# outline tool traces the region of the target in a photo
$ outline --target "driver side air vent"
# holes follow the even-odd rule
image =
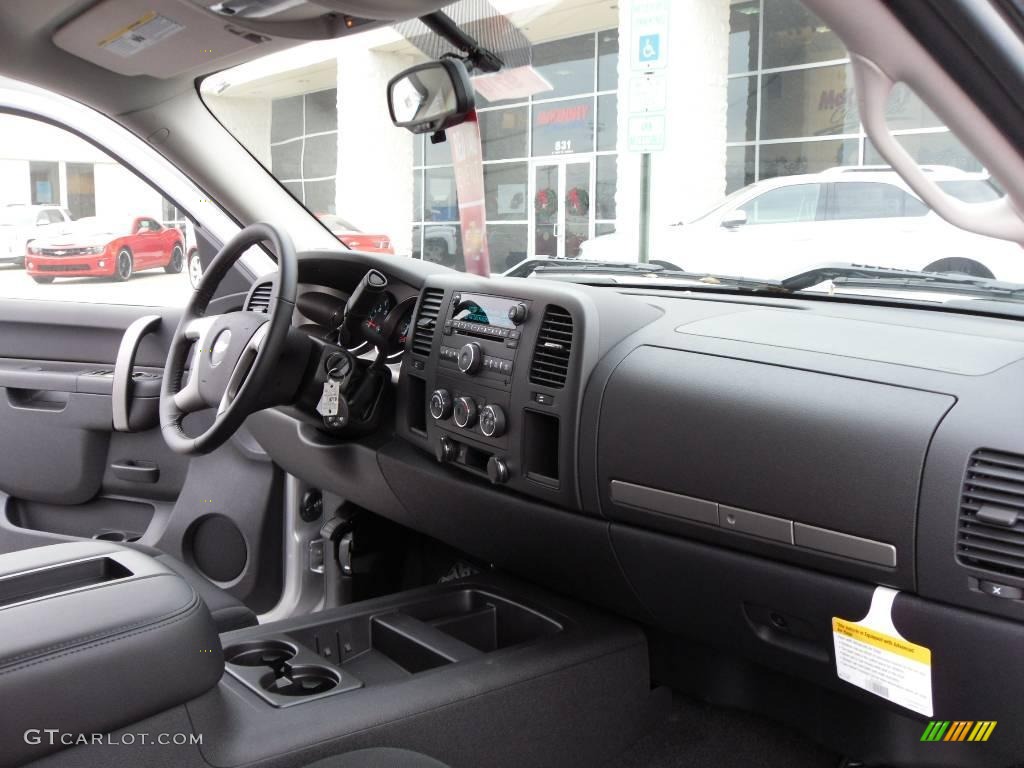
[[[411,341],[412,351],[418,355],[429,356],[432,346],[435,330],[443,299],[443,290],[438,288],[427,288],[422,295]]]
[[[536,345],[530,371],[530,382],[534,384],[558,389],[564,387],[567,377],[573,341],[573,319],[568,311],[559,306],[549,305],[545,310]]]
[[[265,282],[256,286],[251,293],[245,309],[249,311],[268,313],[269,309],[273,286],[272,282]]]
[[[957,558],[962,564],[998,573],[1024,577],[1024,456],[981,448],[973,454],[968,466],[964,483],[958,523],[957,544]]]

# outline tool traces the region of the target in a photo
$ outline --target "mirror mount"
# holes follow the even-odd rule
[[[465,122],[475,109],[474,91],[465,66],[459,59],[445,58],[408,68],[389,81],[387,88],[389,110],[393,124],[397,127],[405,128],[415,134],[430,133],[433,144],[444,140],[443,132],[446,128]]]

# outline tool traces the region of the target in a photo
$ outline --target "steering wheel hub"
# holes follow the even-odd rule
[[[193,455],[208,453],[221,445],[238,429],[249,414],[273,404],[274,388],[269,385],[286,346],[297,292],[297,261],[292,243],[286,234],[268,224],[254,224],[242,230],[221,250],[203,276],[183,314],[170,345],[161,392],[160,411],[162,434],[170,448],[179,453]],[[249,247],[266,240],[278,257],[278,273],[267,314],[242,310],[219,315],[207,315],[207,309],[217,288],[232,266]],[[216,408],[214,423],[203,433],[193,438],[185,434],[181,424],[187,414],[210,408]],[[186,376],[186,363],[191,362]]]

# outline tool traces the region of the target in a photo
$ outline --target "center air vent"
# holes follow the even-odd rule
[[[273,287],[272,282],[265,282],[259,284],[253,289],[246,306],[246,310],[268,314]]]
[[[429,356],[432,346],[435,330],[443,299],[443,290],[438,288],[427,288],[422,295],[412,337],[412,351],[418,355]]]
[[[561,307],[549,305],[544,314],[530,370],[530,383],[553,388],[563,388],[567,377],[573,341],[573,319],[569,312]]]
[[[994,572],[1024,577],[1024,456],[992,450],[982,449],[972,455],[965,478],[959,516],[957,540],[957,558],[963,564]]]

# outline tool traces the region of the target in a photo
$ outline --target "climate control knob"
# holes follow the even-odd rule
[[[433,392],[430,398],[429,405],[429,411],[432,418],[437,421],[447,418],[451,415],[452,409],[452,400],[449,392],[444,389],[438,389]]]
[[[461,349],[458,356],[458,367],[461,372],[468,375],[472,375],[478,372],[481,368],[483,364],[483,352],[479,344],[470,342],[464,345]]]
[[[483,407],[480,411],[479,418],[480,430],[483,435],[490,438],[500,437],[505,433],[507,424],[505,415],[503,410],[500,406],[491,404]]]
[[[476,402],[470,397],[463,396],[455,399],[453,410],[453,419],[456,425],[461,428],[465,428],[472,427],[476,422],[478,414],[478,410]]]
[[[458,449],[454,441],[447,437],[441,437],[435,449],[435,455],[438,462],[443,463],[454,461],[457,457]]]

